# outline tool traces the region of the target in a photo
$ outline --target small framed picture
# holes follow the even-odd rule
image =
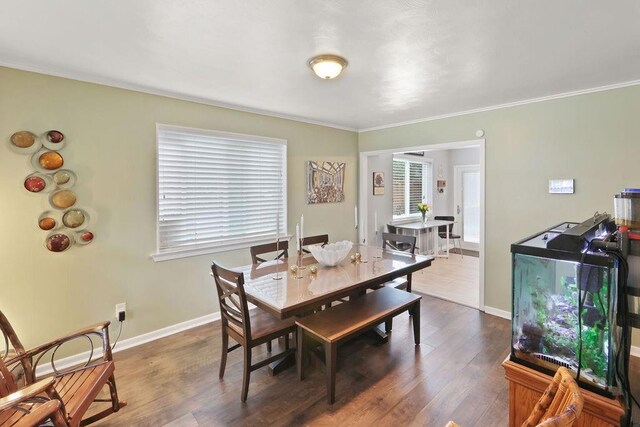
[[[437,191],[439,194],[443,194],[445,193],[446,185],[446,180],[437,180]]]
[[[384,195],[384,173],[382,172],[373,172],[373,195]]]

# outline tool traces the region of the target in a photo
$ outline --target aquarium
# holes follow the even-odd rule
[[[612,327],[615,323],[617,279],[617,271],[615,259],[603,253],[594,253],[589,250],[588,240],[583,235],[584,244],[578,239],[572,240],[571,234],[578,235],[582,232],[578,224],[564,223],[512,245],[513,269],[512,346],[511,359],[517,362],[552,375],[558,367],[563,366],[575,373],[581,386],[604,395],[611,395],[615,382],[615,352]],[[573,242],[567,246],[562,239]]]

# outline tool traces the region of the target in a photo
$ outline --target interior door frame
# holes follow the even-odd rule
[[[479,273],[479,310],[484,311],[485,309],[484,301],[485,291],[485,222],[486,206],[485,187],[486,165],[485,157],[486,147],[486,142],[483,137],[482,139],[478,139],[437,144],[426,144],[415,146],[390,148],[388,149],[360,152],[358,165],[359,173],[358,218],[358,222],[357,239],[359,243],[367,244],[375,239],[370,240],[367,231],[368,230],[367,223],[368,186],[369,179],[368,172],[368,157],[383,154],[387,154],[401,151],[406,152],[411,151],[438,150],[473,147],[471,146],[478,146],[480,150],[480,198],[481,202],[480,217]]]
[[[453,177],[454,183],[454,215],[456,219],[456,223],[454,226],[454,233],[455,233],[461,236],[460,242],[463,249],[474,250],[479,250],[479,244],[471,243],[467,243],[465,248],[464,235],[464,217],[462,213],[464,208],[459,215],[456,207],[461,206],[464,199],[463,197],[461,183],[461,174],[465,171],[473,171],[477,170],[480,174],[480,164],[470,164],[468,165],[454,165],[454,172]]]

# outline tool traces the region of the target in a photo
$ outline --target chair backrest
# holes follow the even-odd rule
[[[13,328],[4,314],[0,310],[0,330],[2,333],[2,341],[0,341],[0,359],[5,359],[9,356],[12,351],[18,354],[22,354],[26,351],[17,336]]]
[[[304,247],[306,246],[320,244],[323,246],[329,242],[328,234],[322,234],[324,235],[319,235],[304,237],[300,239],[301,241],[300,248],[303,253],[310,253],[310,251]]]
[[[0,398],[5,397],[13,392],[17,391],[17,386],[15,380],[13,376],[7,368],[4,363],[0,357]]]
[[[383,249],[388,247],[394,250],[411,252],[410,253],[415,254],[416,237],[411,235],[407,235],[387,233],[382,234],[383,245]]]
[[[454,227],[453,226],[453,222],[452,224],[440,226],[438,228],[438,232],[446,232],[448,226],[449,230],[450,235]],[[439,220],[452,221],[456,220],[454,216],[434,216],[434,220]]]
[[[217,291],[221,315],[222,328],[226,328],[230,325],[234,325],[236,330],[242,331],[242,335],[248,340],[251,336],[251,328],[249,318],[248,306],[244,289],[244,274],[224,268],[212,262],[212,271]]]
[[[575,421],[580,415],[584,404],[584,400],[579,388],[570,371],[563,367],[560,367],[553,378],[550,384],[536,404],[528,419],[522,425],[522,427],[544,426],[545,427],[567,427],[572,426]]]
[[[282,241],[259,245],[253,246],[250,249],[251,258],[253,264],[258,264],[262,262],[266,262],[268,260],[258,255],[269,253],[275,253],[274,260],[288,257],[288,241],[284,240],[286,241]]]

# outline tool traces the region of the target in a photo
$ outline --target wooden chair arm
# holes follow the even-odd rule
[[[61,404],[59,400],[50,400],[33,408],[30,413],[21,418],[15,425],[15,427],[30,427],[40,425],[45,421],[49,419],[52,421],[54,427],[68,427],[69,425],[61,410]]]
[[[108,328],[110,324],[110,321],[104,321],[73,332],[33,348],[26,350],[23,356],[32,357],[49,350],[64,343],[83,336],[94,334],[101,337],[104,355],[104,360],[112,360],[112,355],[110,346]]]
[[[25,387],[0,399],[0,411],[11,408],[18,404],[23,403],[29,399],[47,392],[51,387],[52,389],[56,378],[50,377]]]

